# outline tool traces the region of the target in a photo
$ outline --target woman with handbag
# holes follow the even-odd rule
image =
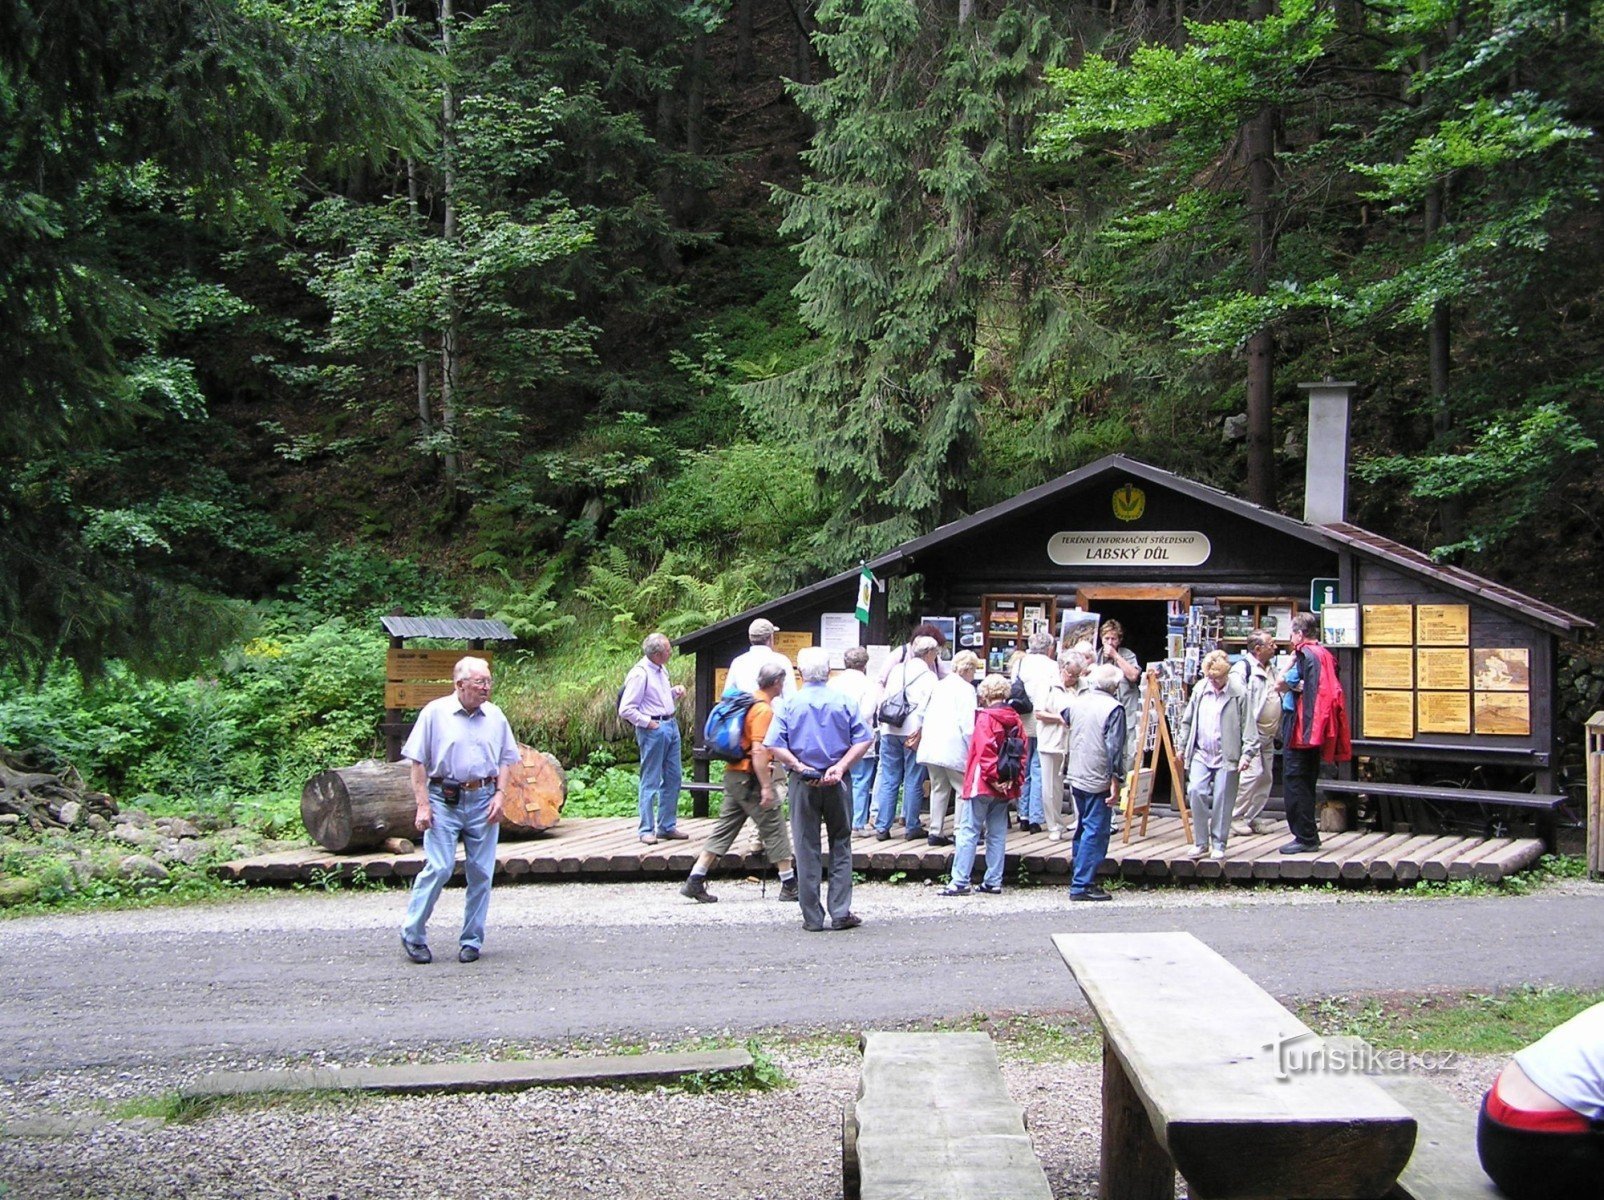
[[[939,645],[933,637],[922,636],[914,639],[905,650],[902,662],[890,672],[885,691],[876,712],[878,731],[878,775],[875,789],[876,839],[888,840],[900,790],[907,839],[928,836],[920,821],[926,772],[916,757],[926,703],[937,680],[936,664]]]

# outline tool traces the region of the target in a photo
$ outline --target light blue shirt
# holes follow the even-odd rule
[[[822,773],[841,758],[856,744],[870,742],[872,735],[853,700],[823,683],[806,683],[783,707],[777,706],[764,744],[770,747],[784,747],[805,766]]]
[[[429,778],[458,781],[494,777],[502,766],[521,762],[521,754],[507,719],[497,705],[486,701],[470,716],[454,692],[424,706],[402,750],[403,758],[423,764]]]

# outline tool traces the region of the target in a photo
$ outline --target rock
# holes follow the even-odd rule
[[[114,839],[131,845],[140,846],[148,845],[157,840],[158,836],[152,832],[128,823],[123,823],[115,826],[111,831],[110,836]]]
[[[67,801],[60,806],[58,817],[62,824],[69,827],[77,824],[82,813],[82,805],[75,801]]]
[[[91,813],[88,817],[86,823],[89,829],[98,833],[103,833],[111,827],[111,823],[104,817],[96,813]]]
[[[39,881],[26,877],[0,877],[0,908],[30,902],[36,897],[40,889]]]
[[[119,825],[130,825],[134,827],[143,829],[151,824],[151,816],[143,810],[135,808],[127,808],[118,813],[114,819]]]
[[[1246,414],[1234,414],[1225,418],[1222,424],[1222,440],[1228,442],[1241,441],[1247,437],[1248,427],[1248,419]]]
[[[11,813],[0,814],[0,830],[8,830],[15,829],[20,823],[20,818],[17,814]]]
[[[187,866],[192,866],[202,858],[206,852],[207,846],[202,842],[195,839],[185,839],[175,843],[170,850],[165,851],[165,857],[168,861],[177,862]]]
[[[157,821],[158,826],[162,827],[169,837],[178,838],[196,838],[201,836],[201,830],[194,824],[181,818],[168,818]]]
[[[152,858],[144,855],[128,855],[119,862],[118,869],[121,876],[128,879],[141,878],[160,881],[167,880],[171,876],[166,868]]]

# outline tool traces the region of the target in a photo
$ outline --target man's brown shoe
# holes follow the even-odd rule
[[[661,840],[689,840],[689,834],[677,829],[664,831],[660,831],[658,835]]]
[[[838,931],[850,930],[863,924],[863,919],[850,911],[845,917],[833,920],[831,924],[832,929]]]

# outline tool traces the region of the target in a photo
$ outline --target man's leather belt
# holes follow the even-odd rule
[[[670,712],[663,714],[649,714],[649,718],[661,721],[672,720],[676,719],[677,713]]]
[[[461,788],[470,790],[484,787],[498,782],[498,777],[493,776],[459,781],[448,780],[443,777],[431,778],[430,783],[437,785],[449,783]]]

